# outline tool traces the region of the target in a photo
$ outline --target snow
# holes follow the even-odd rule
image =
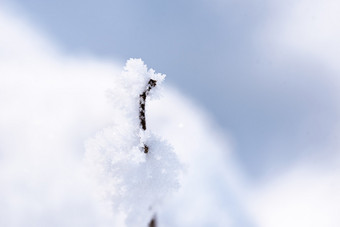
[[[168,87],[161,88],[160,83],[150,91],[150,98],[146,102],[147,132],[140,132],[139,126],[136,96],[143,87],[136,84],[136,91],[132,93],[128,83],[122,86],[124,74],[132,72],[135,68],[132,64],[125,69],[111,61],[81,56],[65,56],[27,22],[23,22],[18,15],[13,16],[8,9],[6,14],[0,11],[0,23],[2,28],[0,37],[7,42],[0,42],[0,176],[0,226],[126,226],[137,223],[146,223],[155,212],[159,226],[168,225],[173,220],[180,225],[188,223],[198,226],[203,219],[209,220],[208,216],[218,210],[221,218],[213,219],[213,223],[225,223],[224,219],[230,218],[224,205],[217,205],[221,188],[214,187],[211,183],[215,177],[223,179],[221,184],[225,185],[225,173],[232,176],[233,170],[228,171],[224,162],[228,157],[223,155],[227,149],[225,139],[218,136],[216,129],[206,125],[210,117],[204,115],[202,110],[177,91]],[[139,74],[160,81],[164,76],[146,68],[139,60],[128,61],[139,66]],[[180,162],[184,164],[184,172],[177,183],[178,165],[174,150],[178,156]],[[149,145],[150,150],[147,156],[139,150],[140,141]],[[86,140],[88,150],[86,162],[84,144]],[[203,197],[212,198],[209,204],[205,204]],[[206,165],[202,165],[200,160],[202,156],[207,160]],[[108,175],[118,173],[118,179]],[[146,210],[151,203],[152,210]],[[182,214],[191,219],[181,218]],[[147,191],[146,196],[139,194]],[[173,203],[181,205],[175,207]]]
[[[154,70],[148,70],[142,59],[131,59],[127,61],[120,79],[123,84],[114,84],[118,87],[124,88],[115,94],[116,88],[110,92],[113,97],[119,97],[120,101],[126,105],[132,105],[124,107],[125,115],[113,126],[105,129],[99,133],[87,143],[87,150],[86,154],[87,162],[94,174],[93,175],[102,186],[102,191],[98,194],[104,194],[103,201],[110,200],[113,208],[113,213],[123,213],[126,218],[126,222],[127,226],[147,226],[156,212],[159,205],[167,196],[179,186],[178,179],[181,166],[173,149],[167,142],[156,136],[147,129],[145,131],[141,129],[138,116],[139,108],[139,95],[143,93],[150,79],[157,80],[156,90],[161,83],[165,76],[161,74],[155,74]],[[145,145],[149,146],[147,155],[141,149]],[[114,104],[112,108],[117,108]],[[151,92],[148,97],[153,95]]]
[[[297,162],[286,171],[262,182],[249,182],[233,156],[234,149],[232,135],[226,134],[200,106],[174,88],[167,86],[152,89],[150,95],[161,99],[147,99],[146,104],[147,131],[140,130],[138,115],[138,96],[149,79],[163,80],[165,76],[148,69],[141,60],[129,60],[125,68],[110,60],[81,56],[65,56],[38,31],[31,24],[9,10],[0,8],[0,206],[0,226],[129,226],[147,222],[155,213],[159,226],[321,226],[329,227],[339,226],[339,197],[340,179],[338,142],[328,151],[321,148],[321,155]],[[145,143],[151,148],[147,155],[140,151],[140,146]],[[334,138],[338,138],[339,130],[335,125]],[[177,179],[178,171],[183,169],[183,173]],[[324,157],[325,153],[333,155]],[[334,68],[331,60],[330,68]],[[84,147],[85,140],[87,152]]]

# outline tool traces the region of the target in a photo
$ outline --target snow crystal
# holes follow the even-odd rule
[[[129,59],[126,64],[122,73],[121,77],[122,85],[131,96],[137,97],[143,92],[149,80],[152,79],[157,81],[157,84],[156,89],[160,87],[159,86],[163,81],[165,77],[165,75],[163,74],[157,73],[152,69],[147,70],[147,67],[141,59]],[[154,91],[153,89],[152,92]]]
[[[167,142],[156,136],[147,129],[143,130],[140,125],[139,118],[139,97],[145,90],[150,79],[157,80],[157,86],[151,90],[148,96],[154,96],[153,90],[156,90],[164,79],[166,75],[156,74],[153,69],[148,70],[141,59],[130,59],[127,62],[116,89],[111,91],[111,97],[120,97],[113,100],[114,105],[118,100],[119,104],[114,107],[123,108],[123,115],[115,125],[104,129],[93,138],[88,141],[86,145],[86,160],[93,176],[97,181],[99,193],[103,195],[101,199],[109,200],[112,205],[113,212],[122,213],[126,218],[126,222],[127,226],[147,226],[164,198],[179,187],[178,178],[181,166],[172,148]],[[148,147],[148,154],[142,152],[145,145]]]

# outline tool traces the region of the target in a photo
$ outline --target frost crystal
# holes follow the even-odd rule
[[[108,201],[112,204],[113,212],[121,214],[126,218],[126,226],[147,226],[155,213],[162,200],[171,192],[178,188],[178,175],[181,168],[178,159],[171,146],[165,141],[152,134],[150,131],[145,128],[141,127],[140,118],[140,111],[141,112],[139,99],[141,95],[147,87],[150,80],[157,81],[157,86],[147,93],[147,98],[155,95],[159,86],[166,76],[158,73],[157,75],[153,69],[148,70],[141,59],[130,59],[127,62],[116,89],[110,93],[112,98],[123,113],[115,125],[107,128],[98,133],[95,137],[89,140],[86,145],[86,160],[97,183],[99,192],[104,200]],[[143,146],[147,146],[147,152],[143,153]]]

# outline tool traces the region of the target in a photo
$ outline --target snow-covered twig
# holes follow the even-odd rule
[[[101,195],[102,199],[110,203],[113,210],[112,214],[118,219],[121,217],[124,219],[126,226],[132,227],[143,226],[155,227],[156,223],[155,214],[166,197],[179,187],[178,177],[181,170],[181,165],[176,154],[167,142],[147,129],[145,115],[146,99],[155,98],[165,75],[157,73],[151,69],[148,70],[147,67],[141,59],[129,59],[117,83],[112,95],[116,111],[120,113],[115,125],[105,128],[86,143],[86,159],[90,170],[98,187],[98,195]]]
[[[139,113],[140,125],[143,131],[144,130],[145,132],[146,128],[146,124],[145,109],[146,98],[152,88],[156,86],[157,82],[156,80],[150,79],[145,90],[140,96],[139,102],[140,106]],[[150,227],[156,227],[156,221],[155,217],[150,221],[149,226]],[[144,145],[143,149],[145,154],[147,154],[149,150],[149,146],[144,143],[143,145]]]
[[[139,113],[140,125],[143,131],[144,130],[145,132],[146,128],[146,124],[145,109],[146,98],[152,88],[156,86],[157,82],[156,80],[150,79],[144,92],[141,94],[140,95],[139,103],[140,105]],[[143,149],[146,154],[148,153],[149,148],[145,143]]]

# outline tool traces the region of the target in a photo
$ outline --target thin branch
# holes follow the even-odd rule
[[[139,105],[140,103],[139,113],[140,125],[143,131],[144,130],[145,132],[146,128],[146,122],[145,111],[145,107],[146,99],[151,89],[156,86],[157,82],[156,80],[150,79],[146,87],[145,91],[141,94],[140,93]],[[156,219],[155,217],[150,221],[149,226],[150,227],[156,227]],[[147,154],[149,150],[149,148],[145,143],[143,149],[145,154]]]
[[[152,217],[154,218],[150,221],[149,226],[150,227],[156,227],[157,226],[156,217]]]
[[[141,94],[140,93],[139,105],[140,103],[139,114],[140,124],[141,128],[145,131],[146,130],[146,126],[145,109],[145,105],[147,96],[152,88],[156,86],[157,82],[156,80],[150,79],[146,87],[145,91]],[[149,148],[145,143],[144,146],[144,153],[148,153]]]

